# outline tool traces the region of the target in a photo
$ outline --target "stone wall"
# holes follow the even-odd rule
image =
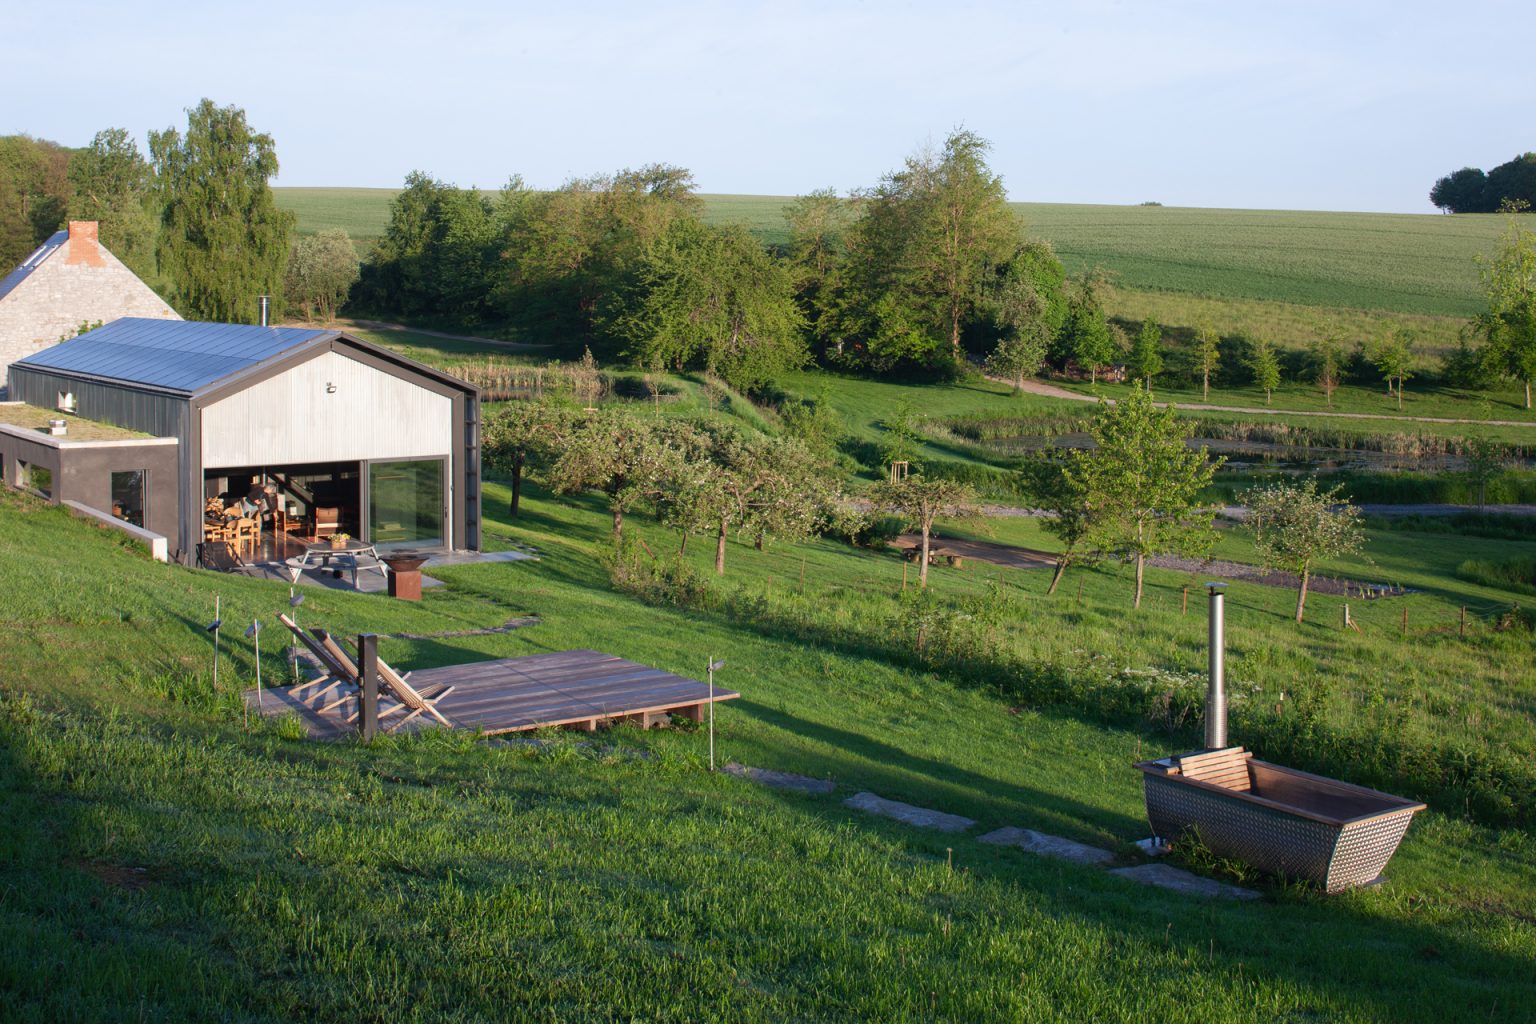
[[[71,222],[69,238],[0,301],[0,384],[4,384],[9,364],[59,342],[63,336],[72,336],[82,323],[109,322],[125,316],[168,319],[182,319],[170,306],[97,241],[96,222]]]

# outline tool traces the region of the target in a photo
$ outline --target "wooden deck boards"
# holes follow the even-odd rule
[[[593,650],[574,650],[410,671],[407,681],[419,691],[449,683],[454,690],[435,704],[458,728],[478,730],[487,735],[569,725],[592,727],[603,721],[632,718],[646,724],[652,716],[673,710],[694,717],[711,700],[706,684]],[[355,711],[355,700],[321,716],[289,694],[300,687],[263,690],[260,712],[269,716],[296,712],[314,737],[336,737],[356,730],[344,720]],[[715,688],[714,702],[738,698],[736,692]],[[256,711],[255,691],[246,691],[247,703]]]

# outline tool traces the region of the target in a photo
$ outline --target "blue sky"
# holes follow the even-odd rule
[[[51,1],[8,9],[0,46],[0,134],[22,132],[77,146],[108,125],[136,132],[185,123],[184,109],[205,96],[246,109],[252,125],[275,136],[284,185],[397,186],[412,168],[461,185],[496,186],[516,172],[533,186],[659,160],[691,168],[702,191],[786,195],[871,185],[913,150],[963,124],[993,142],[992,164],[1014,199],[1025,201],[1432,212],[1425,195],[1436,177],[1467,164],[1489,168],[1536,146],[1536,82],[1526,5],[1514,3],[952,3],[600,4],[392,3],[134,4]]]

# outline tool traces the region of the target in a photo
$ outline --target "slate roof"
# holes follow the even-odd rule
[[[17,367],[51,370],[190,394],[331,332],[320,330],[136,318],[123,318],[31,355],[12,365]]]
[[[19,285],[43,262],[68,240],[68,229],[58,231],[50,237],[24,261],[0,281],[0,301]]]

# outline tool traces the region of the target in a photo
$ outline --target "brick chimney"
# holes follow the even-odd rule
[[[98,240],[98,221],[69,221],[68,226],[68,245],[65,263],[69,265],[81,265],[100,268],[106,265],[100,250]]]

